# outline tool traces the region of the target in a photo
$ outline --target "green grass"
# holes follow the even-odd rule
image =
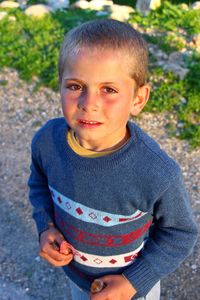
[[[58,85],[57,62],[59,53],[60,45],[66,32],[75,26],[85,21],[97,18],[94,11],[75,10],[59,11],[53,14],[47,15],[40,19],[36,19],[28,17],[19,9],[8,10],[8,17],[0,21],[0,68],[9,67],[17,69],[20,75],[24,80],[30,81],[38,77],[38,85],[44,85],[58,91]],[[199,77],[200,71],[200,54],[196,53],[192,50],[192,55],[186,58],[186,63],[189,71],[186,77],[182,81],[171,72],[166,72],[161,68],[155,67],[156,58],[151,56],[150,80],[152,87],[151,99],[144,110],[155,112],[176,112],[178,120],[178,125],[175,129],[169,124],[172,132],[181,138],[189,140],[191,146],[196,147],[200,145],[199,115],[200,83]],[[189,38],[190,35],[200,33],[200,10],[193,10],[183,11],[180,6],[171,4],[166,0],[160,9],[151,12],[148,16],[142,16],[137,13],[132,14],[129,23],[137,23],[144,29],[150,28],[158,32],[158,35],[146,34],[144,36],[148,42],[154,44],[168,54],[174,51],[179,51],[185,47],[185,38]],[[9,20],[9,16],[15,16],[17,22]],[[6,85],[6,82],[1,82],[0,85]],[[185,37],[181,36],[184,31]]]
[[[136,12],[137,13],[133,13],[130,22],[138,23],[144,28],[152,28],[159,29],[165,32],[168,31],[176,31],[180,28],[185,30],[189,34],[195,34],[199,33],[200,27],[200,10],[195,10],[191,9],[187,10],[183,10],[180,5],[172,5],[169,1],[165,1],[163,5],[159,9],[152,11],[149,15],[145,17]]]
[[[181,80],[171,72],[165,72],[160,68],[152,68],[150,72],[151,74],[150,80],[152,87],[151,99],[145,108],[145,111],[156,112],[175,112],[178,118],[178,122],[176,130],[173,129],[175,135],[183,139],[188,139],[192,147],[199,147],[200,145],[200,98],[200,83],[199,79],[200,69],[200,54],[196,53],[188,59],[187,65],[189,69],[189,71],[185,78]],[[171,128],[170,123],[168,128]],[[180,123],[182,125],[179,127]]]
[[[0,37],[1,41],[0,46],[0,67],[8,66],[17,69],[22,79],[29,81],[36,77],[40,77],[40,83],[50,87],[56,90],[58,87],[58,83],[57,64],[60,46],[65,33],[72,28],[85,21],[95,18],[95,12],[82,10],[65,12],[59,11],[53,14],[47,15],[44,18],[38,19],[27,17],[24,13],[19,10],[11,10],[8,15],[14,15],[16,18],[16,22],[10,21],[7,17],[0,22]]]
[[[157,112],[165,112],[163,111],[176,112],[178,119],[177,129],[170,124],[169,127],[174,134],[180,138],[189,140],[192,147],[200,147],[200,106],[199,102],[200,96],[200,83],[199,79],[200,69],[200,54],[191,49],[190,48],[192,55],[186,59],[186,65],[189,71],[185,78],[181,80],[172,73],[166,72],[161,68],[154,67],[154,63],[155,57],[151,57],[152,64],[150,69],[152,89],[151,99],[145,108],[146,111]],[[157,10],[152,12],[146,17],[136,13],[132,14],[129,23],[138,23],[142,28],[146,29],[150,28],[159,34],[155,35],[144,34],[147,41],[158,46],[162,50],[166,53],[169,54],[174,51],[181,51],[185,46],[185,38],[191,38],[190,35],[199,34],[200,32],[200,10],[192,10],[184,11],[179,5],[173,5],[166,1],[165,1],[163,6]],[[184,37],[182,36],[181,32],[184,32]]]

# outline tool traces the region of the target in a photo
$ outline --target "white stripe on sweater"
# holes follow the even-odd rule
[[[124,267],[130,265],[135,259],[138,255],[138,254],[143,247],[144,245],[144,241],[137,249],[131,252],[118,255],[105,256],[95,255],[94,255],[79,251],[73,248],[74,258],[75,261],[80,264],[83,265],[90,267],[101,268],[107,268]]]
[[[129,215],[123,215],[113,214],[102,211],[88,207],[84,205],[74,201],[63,195],[51,187],[49,186],[54,203],[60,207],[63,210],[72,216],[86,222],[98,224],[107,227],[113,226],[133,221],[138,219],[145,215],[146,213],[139,210],[136,210],[133,214]]]

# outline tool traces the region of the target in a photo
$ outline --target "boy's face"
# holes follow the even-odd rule
[[[124,52],[109,50],[91,50],[87,48],[83,48],[78,54],[71,54],[66,63],[65,70],[63,74],[61,86],[61,98],[63,114],[70,127],[74,130],[77,141],[84,147],[91,150],[99,151],[112,148],[123,140],[127,134],[126,125],[130,115],[137,115],[142,109],[148,99],[149,93],[149,87],[145,86],[138,89],[137,94],[135,82],[129,74],[129,69],[128,60],[125,56]]]

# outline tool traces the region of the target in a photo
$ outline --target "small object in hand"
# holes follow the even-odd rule
[[[72,252],[72,250],[70,248],[71,245],[65,241],[63,240],[60,245],[60,250],[59,248],[60,252],[60,253],[64,254],[68,254]]]
[[[60,248],[58,243],[59,242],[55,241],[51,243],[52,246],[54,250],[60,251],[59,250]]]
[[[96,293],[100,292],[103,288],[105,288],[106,285],[105,284],[102,280],[98,279],[97,279],[95,280],[94,280],[91,286],[91,291],[92,293]]]

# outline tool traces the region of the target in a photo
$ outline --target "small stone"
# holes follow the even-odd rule
[[[97,11],[96,16],[108,16],[109,13],[106,11]]]
[[[196,10],[199,9],[200,9],[200,1],[198,1],[194,2],[191,6],[191,8]]]
[[[134,12],[135,11],[132,7],[123,5],[118,5],[116,4],[112,6],[109,9],[110,13],[110,17],[113,19],[120,21],[123,21],[121,22],[128,20],[130,18],[130,14]]]
[[[79,0],[81,1],[77,1],[71,5],[71,8],[76,8],[85,9],[89,9],[89,2],[85,0]]]
[[[169,55],[168,61],[171,63],[182,64],[183,64],[183,54],[181,52],[177,51],[173,52]]]
[[[16,21],[16,17],[14,16],[9,16],[9,20],[12,21]]]
[[[114,4],[113,3],[112,1],[104,0],[100,1],[102,0],[93,0],[89,2],[89,8],[92,10],[101,10],[105,8],[103,7],[110,7]]]
[[[33,5],[29,7],[25,10],[25,14],[29,16],[40,17],[44,16],[44,15],[49,13],[53,11],[54,10],[50,7],[46,5],[39,4],[37,5]]]
[[[41,115],[44,117],[46,117],[46,112],[42,112]]]
[[[190,10],[189,9],[188,5],[185,3],[181,3],[180,6],[180,8],[186,11]]]
[[[53,0],[48,0],[47,3],[47,4],[53,8],[54,10],[68,8],[69,4],[69,0],[55,0],[57,1]]]
[[[40,260],[41,260],[39,256],[38,256],[34,259],[38,262],[40,262]]]
[[[111,6],[111,8],[110,8],[112,12],[116,11],[120,11],[119,10],[123,13],[129,13],[127,14],[133,13],[135,12],[134,8],[130,6],[122,5],[113,4],[115,5]]]
[[[178,122],[177,127],[179,128],[183,128],[184,127],[184,123],[180,122]]]
[[[89,2],[85,0],[79,0],[81,1],[77,1],[70,6],[73,8],[89,9],[99,11],[106,9],[106,10],[113,5],[113,1],[107,0],[93,0]]]
[[[146,15],[151,11],[149,10],[154,10],[158,8],[159,6],[160,8],[161,2],[160,0],[137,0],[136,6],[136,10],[141,13],[141,14]]]
[[[0,7],[5,8],[18,8],[19,7],[19,3],[18,3],[11,1],[2,1],[4,2],[0,3]]]
[[[194,46],[196,50],[200,52],[200,34],[197,34],[192,36],[192,40],[193,46]]]
[[[28,103],[33,103],[32,99],[31,98],[27,98],[26,101]]]
[[[2,12],[4,11],[0,12],[0,20],[4,19],[7,15],[7,12]]]
[[[194,185],[193,184],[192,188],[194,191],[198,191],[198,186]]]
[[[152,0],[148,1],[150,2],[150,8],[151,10],[155,10],[161,6],[161,1],[159,0]]]
[[[18,0],[18,2],[21,9],[22,7],[22,9],[26,7],[27,5],[27,1],[25,0]]]
[[[105,284],[102,280],[98,279],[97,279],[95,280],[94,280],[91,286],[91,293],[95,294],[96,293],[100,292],[105,286]]]
[[[191,267],[192,270],[196,270],[197,269],[197,265],[193,264]]]
[[[176,75],[182,80],[183,80],[185,76],[186,76],[189,71],[189,69],[181,67],[179,64],[172,63],[168,63],[170,64],[167,64],[163,67],[165,71],[171,71]]]
[[[159,59],[164,59],[164,60],[168,59],[168,55],[163,51],[159,49],[156,54],[156,57]]]
[[[187,98],[186,100],[183,96],[181,99],[181,103],[184,105],[187,104],[188,100],[187,102]]]

